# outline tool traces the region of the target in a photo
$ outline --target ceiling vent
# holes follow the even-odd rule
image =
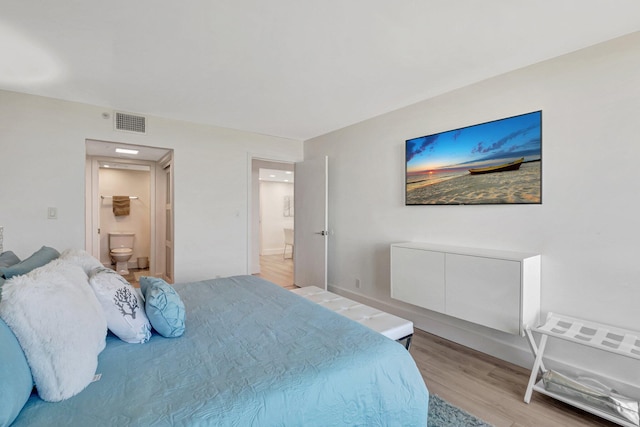
[[[142,134],[146,134],[146,117],[142,116],[138,116],[130,114],[119,112],[115,112],[114,116],[115,126],[115,130],[136,133]]]

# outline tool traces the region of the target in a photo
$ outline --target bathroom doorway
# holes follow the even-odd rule
[[[151,250],[151,166],[143,164],[132,164],[113,161],[98,160],[98,192],[100,196],[99,221],[99,234],[100,238],[99,259],[102,264],[108,267],[112,266],[115,262],[112,250],[125,251],[124,255],[116,255],[123,258],[124,267],[115,269],[130,282],[138,282],[139,273],[149,275],[149,261]],[[125,247],[121,244],[118,248],[114,242],[123,240],[116,237],[126,234],[129,238]]]
[[[109,267],[114,261],[111,251],[109,235],[117,233],[133,233],[134,237],[130,256],[126,263],[132,273],[127,275],[126,279],[135,284],[140,274],[162,277],[169,282],[173,282],[173,251],[167,249],[167,242],[173,243],[173,179],[172,166],[173,150],[101,141],[86,140],[87,161],[86,184],[87,215],[86,220],[86,250],[99,259],[102,264]],[[116,211],[116,207],[121,208],[121,203],[126,203],[126,209]],[[118,203],[114,205],[114,196],[122,196]],[[124,149],[126,153],[116,153],[115,148]]]

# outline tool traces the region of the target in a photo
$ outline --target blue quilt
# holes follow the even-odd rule
[[[65,401],[56,403],[43,402],[34,393],[13,425],[18,426],[64,425],[73,426],[426,426],[429,396],[422,378],[412,358],[403,346],[361,325],[266,281],[252,276],[237,277],[174,285],[186,305],[187,320],[185,334],[178,338],[164,338],[156,334],[146,344],[128,344],[112,336],[107,336],[107,347],[100,355],[97,373],[101,377],[79,394]]]

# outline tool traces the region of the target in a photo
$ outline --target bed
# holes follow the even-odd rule
[[[63,424],[67,426],[198,426],[202,425],[221,426],[314,426],[345,425],[426,426],[429,396],[423,380],[412,358],[402,345],[304,298],[257,277],[239,276],[174,285],[184,304],[186,309],[186,329],[180,338],[165,338],[154,332],[145,344],[130,344],[109,333],[106,339],[106,346],[98,356],[97,379],[73,397],[55,403],[43,401],[34,391],[12,425],[24,426]]]

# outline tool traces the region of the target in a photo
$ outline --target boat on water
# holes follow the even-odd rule
[[[519,169],[524,160],[524,157],[521,158],[514,161],[498,165],[480,168],[469,169],[469,174],[482,174],[498,172],[517,170]]]

